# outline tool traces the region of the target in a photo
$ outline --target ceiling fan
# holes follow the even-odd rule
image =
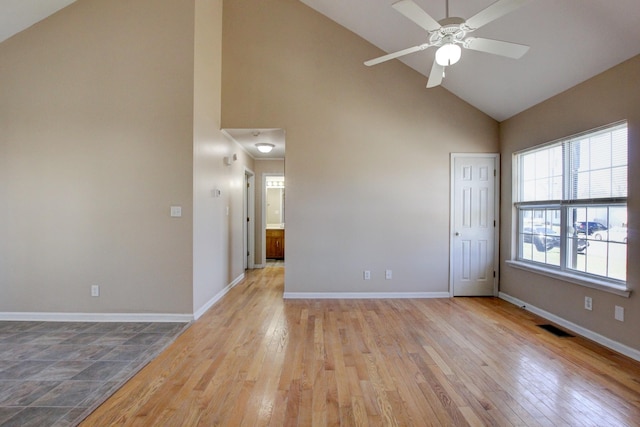
[[[455,64],[461,58],[461,47],[467,49],[499,55],[515,59],[522,57],[528,50],[529,46],[508,42],[490,39],[474,37],[467,37],[468,34],[493,21],[517,9],[530,0],[499,0],[466,20],[458,17],[449,17],[449,1],[446,0],[446,18],[436,21],[412,0],[400,0],[392,5],[393,8],[428,32],[428,42],[366,61],[365,65],[370,66],[426,49],[433,46],[438,47],[430,74],[428,79],[427,88],[439,86],[444,76],[445,67]]]

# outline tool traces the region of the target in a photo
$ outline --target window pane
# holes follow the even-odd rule
[[[617,243],[609,242],[609,251],[608,264],[607,268],[608,272],[607,276],[611,278],[626,281],[627,248],[626,243]]]
[[[611,173],[609,168],[604,170],[595,170],[591,172],[590,177],[590,189],[589,198],[601,198],[610,196],[611,192]]]
[[[595,136],[589,140],[590,160],[589,169],[594,170],[607,168],[611,168],[611,142],[610,133]]]
[[[567,179],[569,179],[571,192],[569,199],[587,199],[613,197],[627,197],[627,187],[626,165],[627,157],[627,137],[626,124],[617,127],[598,132],[588,136],[568,141],[568,146],[570,169]]]
[[[590,194],[590,172],[579,172],[573,176],[572,189],[572,193],[576,199],[585,199],[589,198]]]
[[[566,250],[567,268],[599,276],[626,281],[626,268],[627,252],[626,247],[627,231],[626,227],[627,221],[627,206],[585,206],[568,208],[568,223],[575,224],[568,232]]]
[[[541,149],[528,153],[519,155],[519,163],[520,167],[519,174],[521,181],[519,186],[520,190],[519,201],[525,201],[548,200],[560,200],[562,197],[562,146],[559,144],[554,146]]]
[[[627,197],[627,165],[619,167],[612,169],[612,197]]]
[[[628,163],[627,157],[628,155],[627,144],[628,146],[627,133],[627,127],[625,126],[620,128],[616,129],[611,132],[612,142],[612,166],[626,166]]]
[[[555,266],[560,266],[560,209],[521,209],[520,214],[519,247],[519,258],[522,259]]]
[[[605,277],[607,276],[607,270],[608,248],[606,242],[590,240],[586,253],[586,272],[592,274]]]

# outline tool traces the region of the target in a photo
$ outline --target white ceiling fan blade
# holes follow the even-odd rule
[[[440,85],[442,81],[444,72],[444,66],[439,65],[434,59],[433,64],[428,80],[426,87],[431,88]]]
[[[472,17],[466,20],[466,25],[470,28],[474,30],[479,28],[511,12],[519,8],[530,0],[498,0]]]
[[[429,32],[432,31],[437,30],[441,27],[440,24],[415,3],[411,0],[402,0],[393,4],[392,7],[409,19],[424,29]]]
[[[529,46],[514,43],[482,38],[468,37],[464,42],[464,47],[468,49],[484,52],[516,59],[521,57],[528,51]]]
[[[420,45],[401,50],[396,52],[390,53],[386,55],[363,62],[366,66],[370,66],[374,65],[393,59],[416,52],[428,48],[430,45],[427,43]]]

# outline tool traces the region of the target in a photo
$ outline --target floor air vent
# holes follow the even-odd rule
[[[555,326],[550,324],[544,324],[540,325],[536,325],[539,327],[559,337],[574,337],[574,336]]]

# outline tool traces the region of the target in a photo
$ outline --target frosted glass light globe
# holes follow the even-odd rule
[[[437,63],[442,66],[447,66],[452,65],[459,61],[461,54],[461,49],[459,45],[451,43],[448,43],[441,46],[436,52],[435,58]]]

